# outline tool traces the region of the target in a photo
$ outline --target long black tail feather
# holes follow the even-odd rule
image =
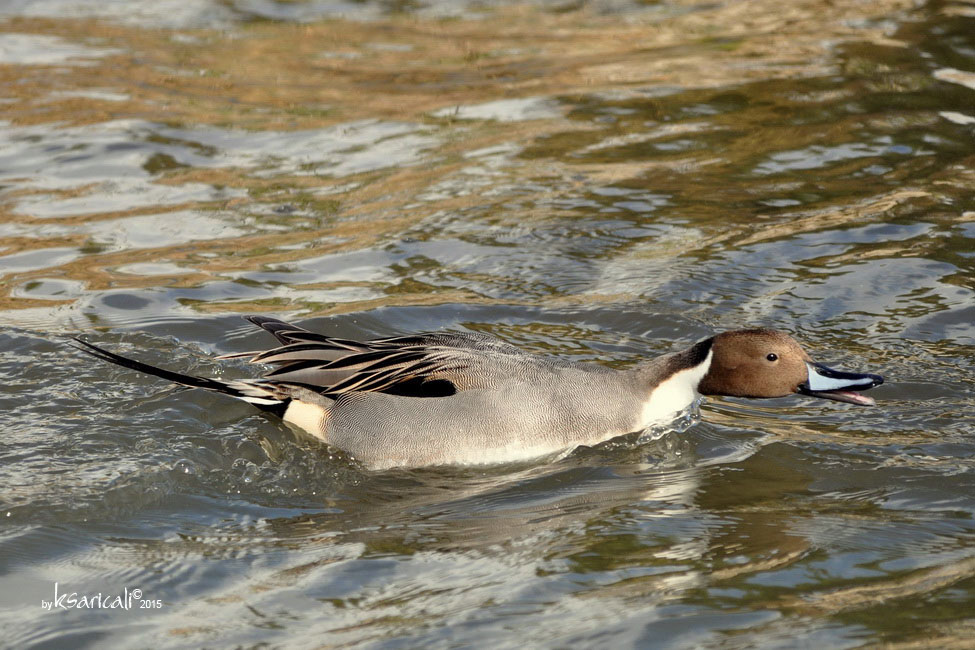
[[[72,339],[74,347],[96,358],[127,368],[162,378],[185,386],[202,388],[232,395],[239,396],[240,392],[224,382],[170,371],[119,355],[76,337]]]
[[[200,388],[225,394],[248,402],[264,410],[281,415],[290,399],[286,397],[273,395],[270,386],[266,388],[247,382],[227,382],[175,372],[154,366],[116,354],[76,337],[72,339],[73,347],[101,360],[133,370],[161,378],[186,387]]]

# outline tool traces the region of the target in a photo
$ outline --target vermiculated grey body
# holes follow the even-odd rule
[[[490,388],[476,388],[433,399],[390,395],[379,393],[354,393],[339,397],[331,407],[324,423],[323,439],[373,467],[386,466],[455,463],[477,464],[508,461],[546,454],[580,444],[592,444],[639,429],[638,417],[647,395],[620,380],[619,373],[577,368],[562,367],[549,369],[535,368],[534,376]]]
[[[661,413],[644,413],[653,388],[673,373],[677,364],[685,362],[689,350],[661,357],[621,372],[591,363],[575,363],[532,355],[493,340],[475,341],[463,340],[475,351],[490,346],[491,354],[477,357],[476,370],[453,375],[458,385],[476,385],[445,397],[429,398],[407,397],[374,392],[347,393],[335,399],[322,423],[322,439],[346,451],[371,467],[441,464],[482,464],[504,462],[549,454],[580,445],[594,445],[614,437],[641,430],[686,408],[690,402],[667,404]]]

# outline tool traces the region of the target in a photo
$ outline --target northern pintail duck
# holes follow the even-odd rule
[[[731,330],[624,370],[534,355],[487,335],[471,333],[429,333],[359,342],[327,336],[272,318],[249,315],[248,320],[275,336],[281,345],[267,351],[230,354],[219,358],[250,357],[251,362],[277,366],[260,378],[231,382],[192,376],[155,367],[76,339],[81,349],[98,358],[183,385],[227,394],[271,413],[346,452],[370,468],[448,464],[487,464],[527,459],[599,442],[668,422],[704,394],[768,399],[797,393],[868,406],[875,401],[857,392],[883,383],[880,375],[840,372],[817,363],[789,335],[770,329]]]

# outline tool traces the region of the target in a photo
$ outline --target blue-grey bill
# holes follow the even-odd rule
[[[807,363],[808,373],[808,380],[799,386],[799,392],[806,395],[859,405],[872,405],[876,403],[874,399],[861,394],[857,390],[867,390],[883,383],[883,378],[878,375],[863,373],[852,373],[835,370],[818,363]]]

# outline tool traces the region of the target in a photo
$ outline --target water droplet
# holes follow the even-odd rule
[[[172,470],[180,474],[197,475],[197,469],[195,463],[188,459],[181,459],[174,464]]]

